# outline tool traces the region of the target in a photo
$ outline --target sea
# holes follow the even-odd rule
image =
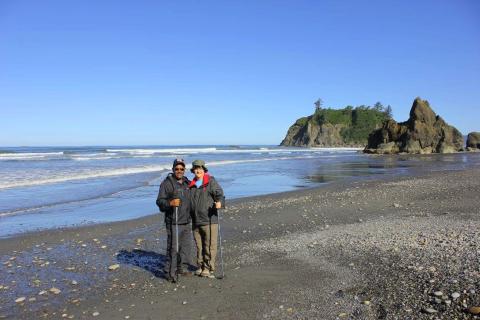
[[[170,172],[174,158],[183,158],[188,165],[197,158],[205,161],[211,175],[215,176],[224,190],[227,201],[244,197],[276,193],[307,188],[320,187],[339,180],[367,179],[420,172],[472,168],[480,165],[480,155],[476,153],[465,153],[442,155],[400,155],[382,156],[368,155],[355,148],[298,148],[267,145],[213,145],[209,146],[98,146],[76,147],[0,147],[0,237],[4,238],[32,231],[127,220],[158,213],[155,202],[160,184]],[[192,179],[192,174],[187,170],[187,176]]]

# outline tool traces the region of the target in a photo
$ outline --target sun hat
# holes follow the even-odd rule
[[[197,167],[202,167],[205,172],[208,172],[208,170],[205,164],[205,161],[201,160],[194,160],[192,163],[192,165],[191,172],[194,173],[194,168]]]

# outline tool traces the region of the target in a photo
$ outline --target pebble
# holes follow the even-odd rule
[[[57,288],[53,287],[50,289],[49,290],[50,292],[54,294],[60,294],[61,292],[61,290]]]
[[[480,306],[474,306],[469,308],[468,307],[468,312],[474,315],[479,315],[480,313]]]
[[[187,303],[187,301],[183,301],[182,304],[182,305],[186,305]]]
[[[439,297],[443,296],[443,292],[441,291],[435,291],[434,294],[435,296]]]
[[[460,294],[457,292],[455,292],[451,294],[451,297],[454,299],[456,299],[460,297]]]
[[[21,303],[25,301],[26,299],[26,297],[22,297],[18,298],[14,301],[17,303]]]
[[[101,314],[99,312],[95,312],[91,314],[93,315],[92,316],[96,317],[97,316]]]
[[[120,266],[119,264],[116,264],[112,265],[108,267],[108,270],[113,271],[117,270]]]
[[[432,308],[427,308],[425,309],[424,310],[424,311],[430,314],[437,313],[438,311]]]

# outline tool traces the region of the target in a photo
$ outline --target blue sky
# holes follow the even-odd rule
[[[65,1],[42,1],[2,0],[0,6],[0,146],[30,145],[229,144],[279,144],[293,121],[314,111],[313,102],[321,96],[326,107],[343,107],[347,105],[372,105],[377,101],[392,105],[395,120],[406,121],[413,99],[417,96],[429,100],[435,111],[465,134],[471,131],[480,131],[480,1],[452,1],[338,1]]]

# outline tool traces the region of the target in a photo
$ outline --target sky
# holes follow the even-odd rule
[[[339,108],[347,106],[372,105],[378,101],[393,107],[393,117],[398,121],[406,121],[414,98],[418,96],[429,101],[434,111],[464,134],[480,129],[480,1],[408,0],[341,0],[169,1],[51,1],[0,0],[0,146],[110,145],[279,144],[296,119],[313,113],[315,100],[322,98],[325,107]]]

